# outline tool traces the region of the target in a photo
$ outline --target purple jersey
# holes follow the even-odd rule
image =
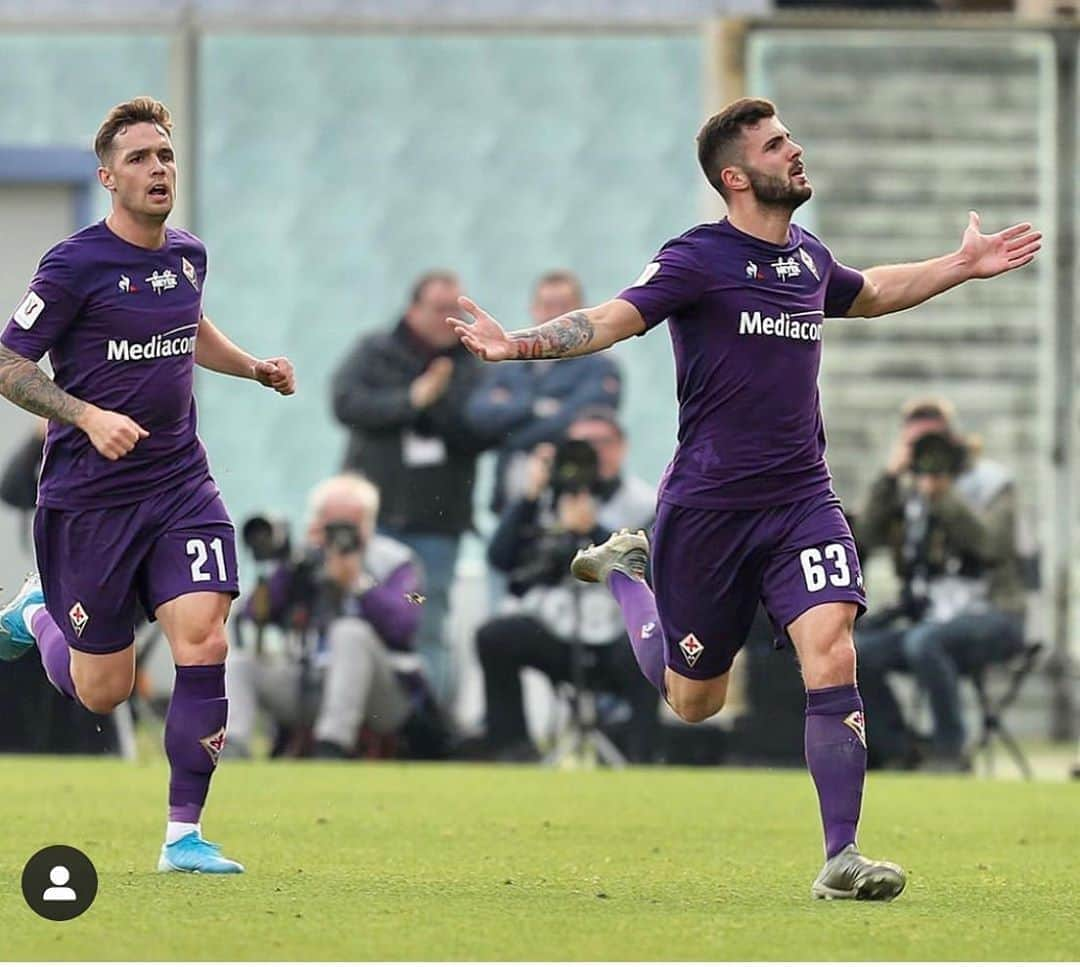
[[[206,453],[196,434],[196,410],[193,394],[194,352],[201,313],[201,294],[206,272],[206,249],[198,238],[182,230],[167,228],[165,245],[158,250],[146,249],[124,241],[99,221],[57,244],[43,256],[27,293],[0,337],[3,346],[36,362],[48,351],[57,385],[80,400],[129,416],[151,434],[120,460],[110,461],[97,453],[82,430],[50,421],[39,486],[38,505],[58,509],[85,509],[131,503],[185,482],[196,486],[209,475]]]
[[[824,244],[806,230],[792,223],[787,245],[777,246],[739,231],[726,220],[698,226],[665,245],[635,283],[617,296],[637,307],[649,329],[667,318],[674,350],[679,408],[678,446],[661,484],[660,500],[679,506],[720,509],[754,509],[801,500],[831,490],[831,477],[824,459],[825,441],[817,383],[824,318],[844,315],[863,286],[863,275],[836,262]]]

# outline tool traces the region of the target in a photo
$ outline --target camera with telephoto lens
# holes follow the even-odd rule
[[[576,494],[586,492],[595,492],[599,479],[599,464],[597,450],[589,443],[582,440],[565,440],[557,446],[552,463],[550,485],[556,502],[563,493]]]
[[[955,478],[963,473],[967,463],[967,449],[962,442],[947,434],[936,432],[931,432],[918,437],[912,445],[912,452],[910,466],[911,473],[915,475],[943,475]]]
[[[359,553],[363,548],[363,540],[359,529],[356,524],[350,521],[331,521],[324,526],[324,546],[328,549],[332,549],[342,554]]]
[[[508,586],[513,594],[522,594],[535,585],[558,585],[565,578],[569,564],[577,550],[583,545],[584,537],[564,530],[557,521],[540,531],[531,547],[526,560],[509,575]],[[578,440],[567,440],[558,445],[553,459],[549,487],[550,500],[557,510],[559,498],[566,494],[596,493],[599,480],[598,453],[589,442]]]
[[[363,541],[358,527],[352,521],[331,521],[324,526],[324,547],[307,547],[293,551],[288,522],[268,514],[258,513],[248,518],[241,527],[241,538],[255,560],[258,578],[257,585],[252,594],[252,617],[260,626],[270,620],[272,604],[282,616],[287,626],[299,630],[323,625],[337,615],[340,608],[341,591],[324,575],[325,551],[332,549],[342,554],[359,553],[363,548]],[[281,598],[273,603],[270,599],[270,582],[274,575],[283,572],[287,577],[281,580]]]
[[[255,513],[245,520],[241,528],[241,537],[244,544],[249,550],[257,564],[268,562],[288,560],[291,555],[291,542],[289,524],[282,518],[263,513]]]

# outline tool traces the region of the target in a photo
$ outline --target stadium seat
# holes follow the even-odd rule
[[[978,670],[967,675],[973,686],[979,708],[981,724],[979,737],[974,747],[975,754],[983,757],[987,775],[992,775],[994,770],[994,740],[1000,741],[1014,761],[1024,778],[1030,780],[1032,773],[1029,761],[1004,722],[1004,715],[1018,697],[1026,680],[1035,667],[1043,648],[1042,642],[1036,641],[1025,645],[1023,649],[1006,662]],[[986,680],[1000,668],[1006,676],[1006,687],[996,699],[992,696]]]

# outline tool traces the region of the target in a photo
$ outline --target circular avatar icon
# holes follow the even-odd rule
[[[24,897],[31,909],[41,917],[55,921],[70,920],[83,914],[92,904],[96,896],[98,884],[97,872],[89,858],[78,849],[65,845],[53,845],[40,850],[28,860],[23,870],[21,884]]]

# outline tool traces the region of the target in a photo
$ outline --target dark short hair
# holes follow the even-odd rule
[[[580,278],[570,270],[562,269],[556,269],[545,273],[537,279],[533,291],[534,299],[542,287],[552,285],[567,285],[573,289],[576,303],[583,304],[584,300],[584,290]]]
[[[720,175],[725,168],[738,162],[740,142],[744,129],[776,114],[775,104],[766,99],[745,97],[732,102],[707,120],[697,135],[698,159],[701,167],[710,184],[726,199],[727,193]]]
[[[444,269],[434,269],[423,273],[413,284],[410,291],[410,306],[416,306],[422,299],[428,286],[435,283],[443,283],[453,285],[458,284],[458,277],[454,272]]]
[[[594,421],[603,422],[609,425],[616,431],[620,438],[625,438],[625,432],[614,409],[608,406],[596,404],[590,406],[586,406],[576,413],[570,423],[571,426],[579,422]]]
[[[162,129],[167,135],[171,135],[172,127],[171,115],[167,107],[161,102],[149,96],[140,96],[115,106],[111,109],[99,128],[94,141],[94,149],[100,164],[106,165],[111,157],[114,139],[127,128],[137,123],[151,123]]]

